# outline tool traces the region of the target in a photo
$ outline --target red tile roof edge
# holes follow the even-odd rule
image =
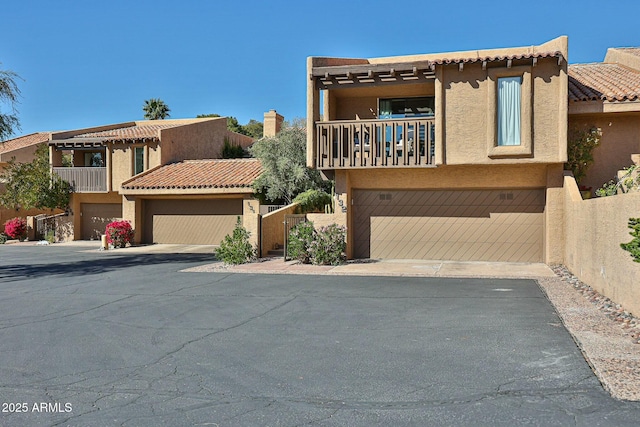
[[[251,158],[249,159],[208,159],[186,160],[156,167],[133,177],[121,184],[122,190],[168,190],[181,189],[179,190],[194,189],[239,188],[250,188],[253,181],[261,174],[261,166],[258,159]],[[141,181],[144,183],[144,178],[151,174],[156,173],[164,169],[171,173],[178,169],[177,174],[181,172],[179,168],[184,165],[201,163],[211,165],[230,163],[244,163],[255,168],[254,170],[246,171],[240,171],[245,173],[244,179],[250,180],[252,182],[242,182],[218,184],[219,183],[201,184],[174,184],[168,183],[150,184],[140,184],[136,185],[136,181]]]

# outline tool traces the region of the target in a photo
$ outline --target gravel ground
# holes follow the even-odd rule
[[[540,286],[556,309],[565,326],[570,332],[584,356],[604,386],[614,398],[633,401],[640,401],[640,320],[620,306],[582,282],[563,266],[557,265],[552,267],[557,277],[537,279]]]

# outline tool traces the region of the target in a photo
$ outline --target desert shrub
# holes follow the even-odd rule
[[[235,265],[249,262],[255,259],[256,251],[249,240],[250,234],[242,225],[240,217],[239,216],[236,225],[231,235],[227,235],[220,244],[219,248],[215,252],[216,258],[226,263]]]
[[[0,244],[5,244],[8,239],[8,238],[5,234],[0,232]]]
[[[331,204],[332,199],[331,195],[321,190],[314,189],[310,189],[296,196],[293,201],[299,203],[298,209],[299,213],[320,212],[325,212],[325,205]]]
[[[619,179],[611,180],[605,184],[595,192],[598,197],[603,197],[610,196],[631,191],[637,191],[640,186],[640,174],[638,173],[640,166],[634,165],[624,169],[624,174]]]
[[[105,233],[107,237],[107,242],[117,248],[123,248],[129,243],[133,240],[134,232],[129,222],[125,220],[119,221],[113,221],[107,225]]]
[[[48,230],[45,234],[44,238],[49,244],[55,243],[56,239],[54,230]]]
[[[621,248],[629,252],[634,261],[640,263],[640,218],[630,218],[628,223],[628,227],[632,230],[629,234],[634,238],[630,242],[621,244]]]
[[[290,230],[287,246],[287,257],[300,261],[303,263],[310,263],[309,248],[314,239],[315,232],[314,227],[312,222],[308,221],[297,224],[294,228]]]
[[[309,253],[311,262],[316,265],[337,265],[343,263],[346,259],[346,230],[344,226],[339,226],[336,224],[331,224],[316,231],[313,242],[309,245]]]
[[[11,219],[6,221],[4,225],[4,232],[9,238],[14,239],[24,240],[27,236],[27,226],[26,219],[18,217]]]

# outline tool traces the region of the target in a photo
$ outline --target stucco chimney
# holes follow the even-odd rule
[[[273,109],[268,112],[264,112],[263,135],[265,137],[273,137],[280,132],[284,117],[279,114]]]

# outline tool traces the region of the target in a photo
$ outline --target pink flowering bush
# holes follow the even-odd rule
[[[124,220],[119,221],[114,221],[110,223],[106,226],[106,230],[107,242],[117,248],[123,248],[129,243],[133,240],[134,232],[129,222]]]
[[[4,225],[4,232],[9,238],[14,239],[24,240],[27,236],[27,224],[25,219],[17,217],[6,221]]]

